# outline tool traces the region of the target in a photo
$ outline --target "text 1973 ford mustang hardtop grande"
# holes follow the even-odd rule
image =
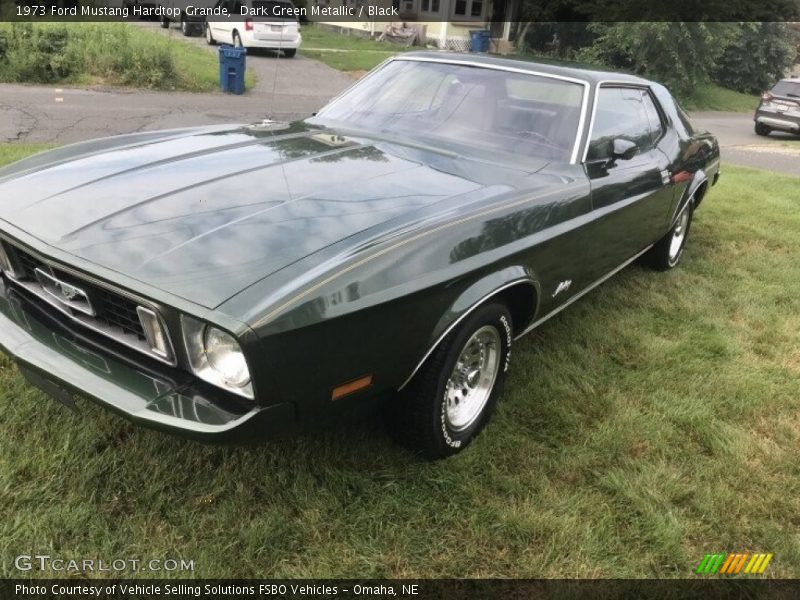
[[[394,430],[413,448],[430,457],[443,457],[464,448],[486,424],[499,397],[514,341],[642,255],[655,269],[671,269],[680,259],[694,212],[719,174],[719,147],[711,134],[696,132],[664,86],[637,77],[569,67],[442,53],[409,53],[387,61],[312,117],[292,124],[271,123],[138,133],[74,145],[37,155],[0,170],[0,267],[0,343],[28,379],[66,402],[76,391],[141,424],[206,440],[233,440],[271,435],[318,423],[337,411],[385,398]]]

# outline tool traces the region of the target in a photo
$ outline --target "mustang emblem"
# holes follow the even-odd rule
[[[90,316],[95,316],[95,312],[87,294],[85,291],[71,284],[58,279],[53,274],[48,272],[41,268],[36,268],[35,273],[39,283],[47,294],[54,300],[72,309],[83,313]]]

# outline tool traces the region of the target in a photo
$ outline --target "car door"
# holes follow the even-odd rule
[[[592,217],[587,244],[587,279],[596,280],[613,270],[657,240],[661,235],[672,202],[673,192],[670,182],[668,157],[658,147],[664,128],[650,92],[644,87],[616,85],[603,85],[598,90],[589,143],[584,167],[591,183]]]

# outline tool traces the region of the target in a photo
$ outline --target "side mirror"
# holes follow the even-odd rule
[[[638,146],[633,142],[620,137],[613,140],[612,157],[616,159],[629,160],[633,158],[638,152]]]

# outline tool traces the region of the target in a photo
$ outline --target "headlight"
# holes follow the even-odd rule
[[[235,339],[227,333],[210,326],[206,326],[204,334],[205,341],[204,350],[209,366],[218,372],[225,382],[236,387],[241,387],[249,383],[250,378],[248,368],[241,349]]]
[[[182,316],[182,326],[185,344],[191,368],[198,377],[219,387],[251,399],[254,395],[247,362],[239,344],[233,336],[217,328],[187,316]]]

